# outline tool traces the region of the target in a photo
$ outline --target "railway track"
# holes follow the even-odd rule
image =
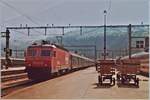
[[[23,79],[20,79],[20,80],[16,82],[16,81],[9,84],[11,85],[7,86],[4,87],[4,85],[1,90],[1,97],[5,96],[14,91],[19,89],[24,88],[28,86],[30,86],[36,83],[34,82],[33,81],[26,78]],[[7,83],[7,85],[8,85],[8,84]]]
[[[19,67],[21,68],[11,68],[7,70],[1,70],[1,76],[2,88],[6,87],[8,83],[8,85],[9,85],[19,81],[22,79],[27,78],[27,73],[25,72],[25,68],[23,67]]]
[[[27,73],[19,73],[21,74],[10,75],[2,76],[1,78],[1,82],[5,82],[14,80],[18,80],[23,78],[27,78]]]
[[[45,81],[50,79],[59,77],[63,75],[65,75],[69,73],[76,72],[74,71],[82,70],[82,69],[74,70],[67,73],[64,73],[60,75],[54,75],[51,77],[47,79],[43,80],[35,81],[28,79],[27,73],[25,72],[24,68],[19,68],[21,69],[9,70],[2,70],[1,73],[1,97],[5,96],[11,92],[19,89],[34,85],[35,84]],[[84,69],[86,68],[82,68]]]
[[[27,83],[32,81],[28,79],[27,74],[24,69],[24,67],[19,67],[21,68],[11,68],[7,70],[1,70],[1,85],[2,95],[0,96],[3,96],[7,94],[8,92],[9,91],[13,88]]]

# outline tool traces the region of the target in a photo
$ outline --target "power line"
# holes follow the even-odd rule
[[[36,22],[31,18],[27,15],[25,14],[21,11],[17,9],[11,5],[6,2],[5,2],[2,0],[0,2],[7,6],[15,11],[29,20],[33,23],[38,25],[38,23]]]
[[[32,19],[32,18],[21,11],[17,9],[11,5],[6,2],[5,2],[2,0],[1,0],[1,4],[2,3],[10,8],[14,10],[18,13],[26,18],[33,23],[37,25],[40,25]],[[36,32],[41,33],[41,32],[34,30]]]
[[[35,15],[32,15],[34,14],[38,14],[41,13],[39,14],[44,13],[47,11],[49,11],[53,9],[54,8],[55,8],[63,3],[64,3],[65,0],[62,0],[61,2],[54,4],[51,6],[50,7],[48,6],[49,7],[41,11],[39,11],[35,13],[36,12],[32,13],[32,14],[30,17],[30,18]],[[7,22],[11,20],[18,20],[16,19],[22,16],[21,14],[21,16],[17,16],[12,18],[10,18],[6,20],[3,21],[6,22]],[[60,18],[59,16],[56,17],[59,17],[58,19],[60,20]],[[57,15],[55,14],[54,12],[55,16]],[[4,1],[3,0],[3,2],[4,2]],[[7,2],[7,4],[8,4],[8,3]],[[15,10],[16,12],[16,9]],[[19,11],[19,13],[20,13],[20,12]]]
[[[111,0],[109,0],[109,4],[108,9],[110,12],[111,8]]]

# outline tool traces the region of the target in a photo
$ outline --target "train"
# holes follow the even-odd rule
[[[134,61],[139,61],[140,63],[140,69],[139,67],[140,74],[144,75],[145,76],[149,76],[149,52],[138,52],[140,53],[136,53],[131,55],[131,59],[136,60]],[[129,59],[129,57],[127,56],[125,57],[121,58],[123,59]]]
[[[59,75],[63,73],[69,72],[75,70],[84,68],[95,65],[94,64],[94,60],[80,55],[75,53],[71,52],[65,48],[61,46],[54,44],[35,44],[28,46],[26,50],[25,51],[25,69],[28,75],[29,79],[35,80],[38,79],[44,79],[51,76],[56,74]]]

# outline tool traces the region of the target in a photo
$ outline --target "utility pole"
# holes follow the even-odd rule
[[[16,59],[18,56],[18,51],[16,46]]]
[[[80,35],[82,35],[82,26],[80,26]]]
[[[112,58],[114,58],[114,52],[113,54],[114,51],[112,49]]]
[[[64,27],[62,27],[62,35],[64,35]]]
[[[145,50],[143,51],[149,52],[149,37],[145,37]]]
[[[130,47],[128,47],[129,51],[129,59],[131,59],[131,32],[132,32],[131,28],[131,24],[129,24],[128,29],[128,35],[129,41],[127,42],[129,42],[128,46]]]
[[[6,42],[5,55],[6,63],[5,61],[6,69],[8,69],[9,65],[10,67],[11,62],[9,58],[11,52],[9,48],[9,42],[10,34],[9,36],[10,33],[8,29],[6,29]]]
[[[108,11],[104,10],[104,53],[103,57],[104,55],[104,61],[106,58],[106,16],[107,12]]]
[[[97,54],[96,45],[96,43],[94,47],[95,53],[94,51],[95,55],[95,62],[97,59]]]
[[[96,72],[97,70],[97,66],[98,68],[97,63],[97,54],[96,45],[96,41],[95,44],[94,48],[95,52],[94,51],[95,55],[95,62]]]

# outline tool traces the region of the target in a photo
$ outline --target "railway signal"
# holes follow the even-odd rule
[[[13,50],[9,49],[9,42],[10,34],[9,36],[10,33],[8,29],[6,29],[6,32],[1,32],[1,37],[5,37],[6,39],[6,48],[4,48],[5,54],[5,61],[6,59],[5,65],[7,70],[8,68],[11,64],[11,61],[9,57],[10,56],[12,55],[12,51]]]
[[[6,32],[1,32],[1,37],[6,37]]]
[[[107,55],[108,57],[109,53],[101,53],[101,55],[106,57]]]
[[[8,55],[8,56],[12,56],[12,49],[10,49],[6,48],[8,49],[4,48],[4,52],[9,52]]]

